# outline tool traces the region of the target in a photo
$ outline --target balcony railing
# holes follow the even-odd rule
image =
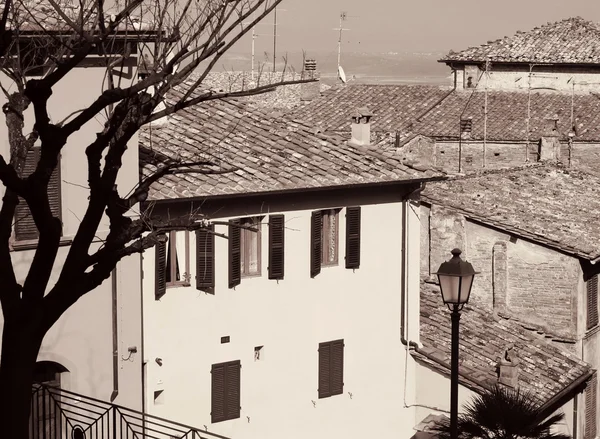
[[[30,439],[229,439],[222,436],[182,424],[146,414],[141,412],[74,393],[63,389],[41,385],[34,385],[32,392],[30,427]]]

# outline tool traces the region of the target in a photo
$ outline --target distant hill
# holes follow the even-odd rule
[[[445,85],[451,84],[450,75],[450,69],[444,64],[436,62],[446,53],[409,53],[405,52],[373,53],[355,53],[342,53],[342,59],[341,64],[345,71],[347,78],[362,83],[380,83],[399,84],[404,83]],[[318,69],[321,74],[322,81],[331,84],[337,81],[337,52],[324,53],[309,52],[306,56],[317,60]],[[232,71],[251,70],[251,56],[246,53],[228,53],[222,59],[216,70],[220,71],[227,70]],[[297,71],[301,71],[303,56],[302,52],[288,53],[287,64]],[[265,59],[265,55],[257,55],[255,59],[256,69],[260,66],[266,71],[271,71],[273,67],[272,60]],[[285,64],[282,53],[277,62],[277,70],[281,70]]]

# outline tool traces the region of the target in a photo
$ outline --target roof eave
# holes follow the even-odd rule
[[[593,369],[588,369],[585,373],[574,380],[568,385],[548,400],[540,409],[539,421],[541,422],[577,395],[583,391],[587,385],[587,383],[592,377],[596,371]]]

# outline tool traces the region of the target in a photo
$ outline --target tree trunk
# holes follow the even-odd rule
[[[34,368],[44,334],[39,334],[39,326],[31,313],[17,312],[21,318],[9,318],[4,321],[2,340],[2,350],[0,360],[0,428],[2,439],[29,439],[29,422]]]

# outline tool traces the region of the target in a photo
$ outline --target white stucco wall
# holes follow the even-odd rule
[[[144,253],[144,327],[147,387],[147,412],[238,439],[254,437],[269,438],[384,437],[407,438],[412,437],[415,417],[414,407],[405,408],[415,397],[415,363],[400,342],[401,276],[401,203],[362,206],[361,266],[355,271],[344,268],[345,238],[345,208],[340,211],[339,266],[325,267],[315,279],[309,277],[310,210],[285,211],[285,280],[267,280],[268,228],[263,224],[262,277],[244,279],[234,290],[227,287],[227,240],[216,237],[216,287],[214,296],[190,287],[169,288],[159,302],[154,299],[154,250]],[[241,360],[241,418],[211,425],[211,364],[233,360]],[[344,338],[344,394],[318,399],[318,343]],[[409,216],[409,338],[416,341],[418,328],[419,225],[416,210],[408,208]],[[254,361],[254,346],[264,346],[264,359]],[[191,233],[192,284],[195,274],[194,237]],[[155,390],[164,390],[161,403],[155,403],[153,396]],[[221,336],[231,336],[231,343],[220,344]],[[226,226],[216,226],[216,232],[227,233]],[[162,359],[162,366],[157,365],[156,358]]]
[[[70,371],[62,377],[63,387],[75,392],[109,401],[114,388],[113,375],[112,284],[110,277],[101,286],[78,301],[57,323],[45,337],[38,359],[60,363]],[[141,316],[141,268],[140,256],[133,256],[121,262],[117,268],[118,362],[118,394],[115,403],[138,409],[142,409]],[[71,136],[61,153],[61,201],[63,228],[63,239],[67,241],[75,236],[88,204],[86,147],[103,128],[105,117],[102,113]],[[106,82],[104,68],[75,68],[55,86],[48,104],[48,110],[52,122],[58,123],[74,111],[86,108],[99,96]],[[136,136],[131,141],[123,159],[123,165],[118,181],[120,194],[126,194],[138,181],[138,153]],[[16,250],[11,254],[18,281],[24,281],[34,254],[34,250]],[[64,245],[59,251],[49,286],[53,286],[58,277],[69,247]],[[8,162],[9,150],[7,129],[3,119],[0,123],[0,153]],[[96,247],[108,231],[108,222],[105,218],[98,231]],[[30,132],[33,122],[33,112],[31,107],[26,114],[25,134]],[[127,359],[129,346],[137,346],[138,352]],[[0,76],[3,85],[10,87],[6,77]],[[5,101],[4,95],[0,94],[0,107]],[[4,193],[4,186],[0,185],[0,193]],[[127,78],[121,85],[127,86]],[[133,80],[137,76],[133,69]]]

